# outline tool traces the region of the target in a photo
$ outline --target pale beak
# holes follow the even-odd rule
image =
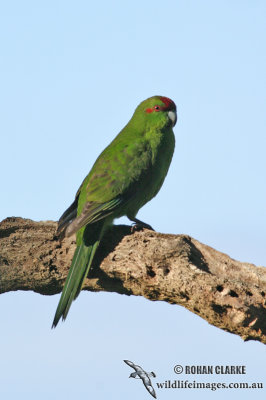
[[[177,121],[177,115],[176,111],[171,110],[171,111],[168,112],[168,116],[172,123],[172,126],[176,126],[175,125]]]

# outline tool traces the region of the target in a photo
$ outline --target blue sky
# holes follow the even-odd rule
[[[175,128],[176,148],[173,161],[163,188],[156,198],[137,214],[160,232],[185,233],[239,260],[265,266],[265,166],[265,63],[265,1],[249,1],[148,1],[121,2],[51,1],[39,2],[15,0],[1,4],[0,21],[1,54],[0,61],[1,83],[1,177],[3,193],[1,200],[0,217],[19,216],[39,220],[56,220],[71,202],[77,189],[98,155],[128,121],[139,102],[157,93],[172,98],[177,104],[179,120]],[[157,373],[157,381],[177,378],[172,369],[175,364],[239,364],[247,366],[247,373],[240,381],[265,382],[265,350],[262,344],[251,342],[245,343],[238,337],[219,330],[181,307],[144,299],[104,293],[82,293],[73,306],[66,322],[53,331],[49,329],[60,296],[42,296],[29,292],[2,294],[0,302],[1,328],[0,395],[7,400],[18,398],[24,399],[87,398],[151,398],[138,381],[128,380],[129,368],[122,360],[129,359]],[[162,391],[156,393],[159,399],[190,399],[213,398],[213,392],[196,390]],[[225,395],[249,400],[250,391],[232,390]],[[265,391],[256,391],[256,399],[265,398]],[[216,399],[223,399],[225,392],[216,390]],[[232,375],[233,382],[240,378]],[[118,222],[129,223],[125,218]]]

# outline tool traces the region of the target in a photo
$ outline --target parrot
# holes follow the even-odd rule
[[[76,233],[76,247],[72,261],[53,321],[52,328],[56,327],[60,319],[65,320],[68,314],[71,304],[78,296],[91,267],[95,253],[106,230],[113,224],[113,220],[125,215],[139,229],[153,229],[150,225],[136,218],[139,209],[154,197],[160,189],[166,176],[174,153],[175,141],[173,130],[177,120],[177,114],[175,102],[166,96],[153,96],[140,103],[128,123],[98,157],[89,173],[85,178],[78,190],[74,201],[59,219],[57,233],[59,238],[69,237]]]

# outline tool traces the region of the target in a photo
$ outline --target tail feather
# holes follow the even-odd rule
[[[71,265],[60,299],[55,315],[52,326],[52,329],[56,327],[60,319],[65,320],[66,318],[73,300],[75,300],[79,294],[82,288],[84,282],[87,276],[92,263],[93,259],[101,238],[103,231],[104,224],[102,221],[97,223],[99,229],[96,229],[93,233],[92,237],[87,238],[87,242],[83,240],[81,244],[76,249],[72,261]],[[84,232],[84,238],[85,236],[85,230]]]
[[[75,293],[74,300],[77,298],[81,291],[83,286],[83,284],[88,274],[90,266],[92,262],[97,249],[100,242],[100,240],[99,240],[95,242],[95,244],[91,247],[90,258],[88,264],[88,266],[81,280],[75,287]]]
[[[75,279],[73,288],[72,289],[70,296],[67,301],[62,317],[63,320],[65,320],[69,311],[70,307],[72,303],[78,296],[82,288],[84,282],[88,274],[93,258],[99,244],[99,240],[92,246],[89,247],[90,251],[88,256],[82,253],[83,259],[84,260],[80,260],[81,265],[85,265],[85,269],[81,271],[80,275],[79,275],[78,279]]]

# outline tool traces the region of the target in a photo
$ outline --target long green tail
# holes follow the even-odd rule
[[[87,276],[104,230],[104,221],[100,221],[94,224],[89,225],[85,228],[81,245],[78,245],[75,251],[67,278],[63,289],[53,322],[52,328],[56,327],[61,317],[65,320],[69,311],[72,302],[76,299],[80,292]]]

